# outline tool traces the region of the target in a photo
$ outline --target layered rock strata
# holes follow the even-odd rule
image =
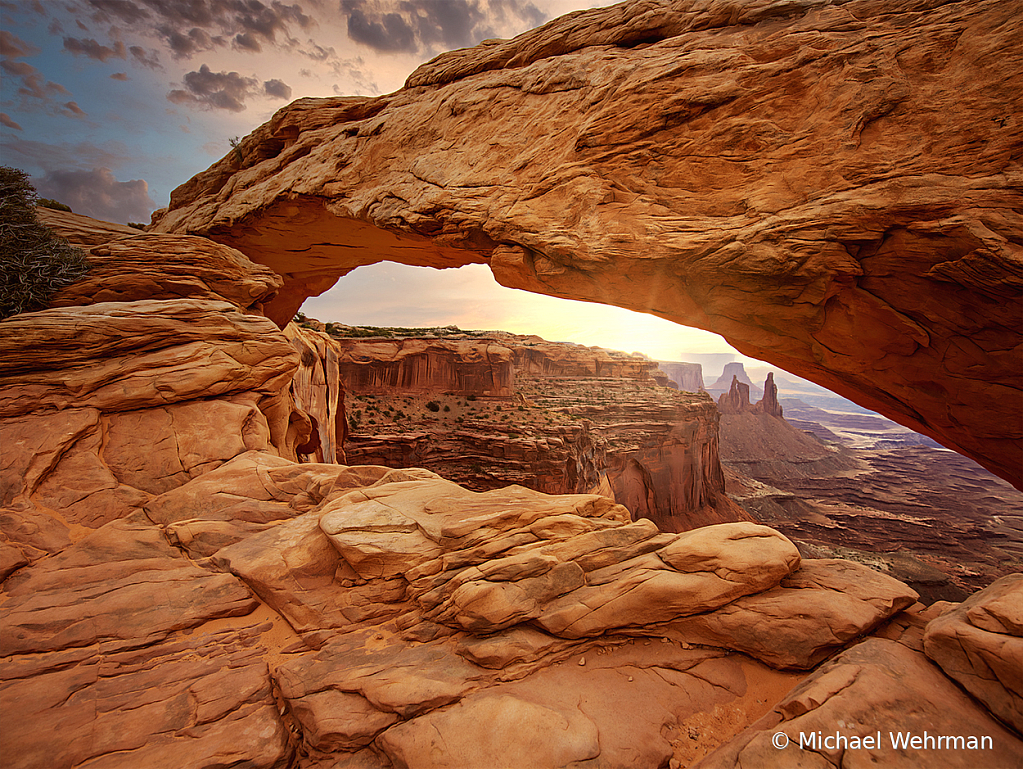
[[[350,463],[428,468],[479,491],[514,483],[549,493],[600,492],[625,505],[636,518],[650,518],[664,531],[682,531],[699,525],[749,519],[725,497],[717,444],[717,413],[710,398],[665,389],[657,364],[634,355],[497,332],[472,332],[463,339],[444,338],[368,339],[357,337],[334,339],[343,374],[347,360],[358,372],[345,382],[353,394],[349,407],[353,426],[346,449]],[[396,378],[395,357],[404,365],[410,358],[423,376]],[[494,381],[508,384],[495,394]],[[346,334],[366,333],[352,328]]]
[[[396,393],[448,393],[454,395],[477,395],[507,397],[514,393],[514,370],[511,351],[498,341],[440,340],[408,338],[397,340],[342,340],[338,346],[340,375],[351,393],[378,395]]]
[[[286,278],[269,314],[283,326],[307,296],[319,293],[357,265],[386,260],[437,267],[486,262],[503,285],[559,296],[615,304],[720,333],[739,351],[809,379],[965,454],[1019,487],[1023,482],[1021,307],[1019,152],[1023,21],[1014,6],[995,0],[967,4],[828,0],[714,2],[635,0],[628,4],[571,14],[515,38],[446,53],[418,68],[399,92],[374,98],[303,99],[280,111],[216,164],[173,192],[169,209],[153,215],[157,231],[202,234],[234,246]]]

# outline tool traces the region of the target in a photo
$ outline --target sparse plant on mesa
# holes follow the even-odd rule
[[[36,202],[37,207],[42,207],[54,210],[58,210],[73,213],[71,207],[65,204],[55,200],[46,198],[38,198]]]
[[[90,267],[82,250],[73,246],[37,220],[35,208],[38,197],[25,172],[9,167],[0,167],[0,320],[27,311],[45,308],[54,293],[79,280],[89,271]]]
[[[439,403],[435,401],[431,401],[426,404],[427,409],[432,412],[439,412],[441,407]]]

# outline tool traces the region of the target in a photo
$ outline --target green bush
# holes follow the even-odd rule
[[[17,169],[0,166],[0,319],[29,311],[46,308],[53,294],[62,288],[78,281],[87,273],[90,267],[82,250],[72,246],[38,221],[35,212],[37,196],[25,173]]]
[[[426,408],[432,412],[440,412],[440,404],[435,401],[431,401],[426,404]]]
[[[44,198],[38,198],[36,205],[39,207],[44,207],[49,209],[69,212],[73,213],[72,209],[68,205],[52,199]]]

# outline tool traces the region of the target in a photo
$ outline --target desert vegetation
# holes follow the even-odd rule
[[[37,220],[36,207],[40,202],[37,194],[24,172],[10,167],[0,167],[0,320],[21,313],[45,308],[54,293],[82,278],[90,269],[83,250],[69,244]],[[55,201],[44,201],[50,205]]]

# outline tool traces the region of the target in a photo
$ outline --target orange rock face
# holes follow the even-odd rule
[[[156,231],[204,234],[274,268],[286,281],[269,315],[283,325],[306,297],[321,291],[357,265],[387,260],[440,267],[487,261],[501,284],[537,292],[623,306],[720,333],[741,352],[773,363],[940,440],[1018,485],[1023,483],[1021,295],[1019,122],[1023,113],[1023,18],[1012,4],[991,0],[967,4],[839,2],[652,3],[638,0],[630,4],[573,14],[507,41],[446,53],[415,71],[402,91],[375,98],[303,99],[279,112],[224,159],[173,192],[170,209],[154,216]]]

